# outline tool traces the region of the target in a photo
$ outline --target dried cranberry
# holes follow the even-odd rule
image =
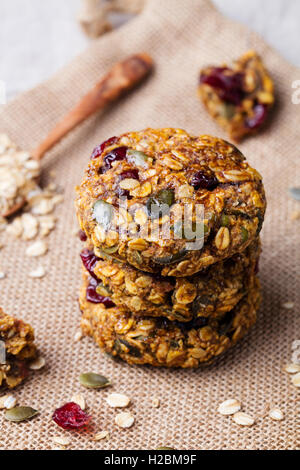
[[[111,137],[111,138],[107,140],[100,145],[97,146],[94,150],[91,156],[91,159],[95,159],[101,156],[106,147],[112,145],[117,142],[118,138],[116,137]]]
[[[111,308],[115,306],[115,305],[109,297],[105,297],[98,294],[96,290],[100,282],[93,278],[90,278],[88,288],[87,286],[86,297],[87,301],[88,301],[95,304],[102,304],[107,308]]]
[[[80,255],[84,266],[89,273],[94,279],[98,280],[98,279],[94,273],[94,269],[96,264],[99,260],[99,259],[94,253],[94,252],[88,249],[83,250]]]
[[[57,425],[66,430],[71,430],[78,429],[88,424],[91,418],[81,409],[79,405],[73,402],[70,402],[58,409],[56,409],[52,417],[52,418]]]
[[[212,174],[208,174],[200,170],[193,175],[191,182],[191,184],[196,190],[201,189],[206,189],[210,191],[211,191],[217,187],[218,183],[218,181],[216,177]]]
[[[254,116],[250,118],[247,119],[245,123],[247,127],[251,129],[255,129],[261,126],[264,122],[266,118],[267,114],[268,107],[266,105],[260,104],[256,104],[256,105],[253,110],[254,112]]]
[[[121,161],[125,159],[126,157],[127,151],[127,147],[123,146],[124,147],[119,147],[114,149],[105,156],[104,161],[104,166],[100,169],[100,173],[104,173],[108,170],[112,168],[112,163],[116,161]]]
[[[124,172],[120,175],[120,179],[122,180],[127,179],[134,179],[139,180],[139,174],[138,170],[132,169],[134,170],[129,170]]]
[[[84,231],[80,230],[79,229],[78,235],[79,239],[83,242],[85,242],[87,240],[87,236]]]
[[[202,73],[200,78],[200,82],[209,85],[213,88],[217,90],[219,97],[225,101],[231,103],[235,105],[239,105],[244,98],[245,94],[243,90],[243,83],[244,75],[241,73],[232,73],[228,74],[224,73],[230,71],[230,69],[223,67],[214,67],[208,75]]]

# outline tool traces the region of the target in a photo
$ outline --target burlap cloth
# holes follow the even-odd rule
[[[51,437],[64,433],[51,421],[52,410],[70,400],[73,393],[79,391],[78,376],[81,372],[98,371],[112,379],[114,391],[124,392],[132,398],[131,409],[137,420],[130,430],[120,430],[114,423],[115,411],[108,407],[104,399],[108,391],[83,391],[93,418],[93,431],[109,430],[110,439],[94,443],[89,434],[69,433],[74,449],[154,449],[159,446],[171,446],[177,449],[300,449],[299,390],[291,385],[290,377],[282,372],[282,365],[291,360],[291,343],[300,337],[299,304],[300,222],[290,221],[290,213],[300,206],[287,195],[288,186],[299,184],[299,106],[291,104],[292,81],[300,78],[300,70],[288,64],[258,38],[243,27],[223,18],[207,0],[149,0],[143,13],[127,25],[93,43],[89,49],[51,79],[6,106],[0,116],[0,130],[6,132],[24,148],[32,148],[44,137],[51,127],[101,76],[112,64],[133,52],[144,51],[151,53],[157,65],[156,73],[144,86],[103,114],[88,121],[53,150],[44,163],[44,176],[50,170],[56,170],[58,184],[65,190],[65,200],[58,211],[59,223],[50,238],[50,252],[45,258],[33,263],[46,265],[48,273],[44,280],[33,280],[27,277],[33,261],[24,257],[24,242],[7,241],[5,249],[1,251],[1,265],[8,273],[8,278],[0,284],[1,304],[8,313],[18,315],[31,323],[35,328],[38,346],[48,362],[46,369],[32,376],[16,393],[20,403],[41,409],[41,415],[29,423],[16,424],[5,422],[1,413],[0,449],[51,449]],[[258,323],[245,340],[215,365],[203,370],[193,371],[169,370],[130,366],[110,360],[87,338],[75,344],[73,338],[80,321],[77,298],[81,281],[79,252],[80,243],[73,234],[76,226],[73,203],[75,185],[79,183],[93,147],[111,135],[147,127],[181,127],[194,134],[209,133],[224,137],[223,133],[206,114],[195,96],[199,70],[204,64],[228,61],[252,47],[259,51],[275,80],[279,106],[267,131],[239,145],[249,160],[263,175],[268,197],[268,211],[263,231],[263,252],[260,274],[263,287],[264,299]],[[219,403],[230,397],[240,398],[246,411],[257,418],[252,428],[242,428],[216,412]],[[279,405],[286,415],[284,422],[275,422],[264,415],[268,404]],[[153,396],[162,400],[160,409],[151,408],[150,403]],[[287,301],[295,302],[295,310],[284,310],[280,305]]]

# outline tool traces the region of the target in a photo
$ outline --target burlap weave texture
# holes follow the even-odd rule
[[[88,50],[48,81],[6,106],[0,114],[0,130],[6,132],[23,148],[33,149],[51,128],[102,75],[112,64],[137,51],[150,52],[156,63],[156,72],[148,81],[131,95],[100,115],[91,119],[70,135],[48,155],[43,165],[45,181],[49,170],[56,170],[56,181],[64,189],[65,199],[58,211],[59,221],[49,240],[50,250],[45,259],[33,261],[46,266],[48,274],[43,280],[29,279],[28,273],[34,262],[24,257],[24,242],[7,241],[1,253],[1,268],[7,270],[8,276],[0,285],[0,303],[7,313],[16,315],[32,324],[36,331],[37,343],[47,362],[46,369],[34,375],[16,393],[19,402],[41,410],[39,417],[30,422],[17,424],[5,422],[1,413],[0,418],[1,437],[0,449],[51,449],[51,437],[62,434],[51,420],[53,410],[67,401],[79,390],[78,377],[81,372],[98,371],[112,379],[114,391],[127,393],[132,399],[131,410],[137,421],[130,430],[119,430],[114,423],[115,411],[108,407],[104,399],[108,391],[83,391],[93,420],[93,431],[110,430],[110,439],[95,443],[89,434],[71,433],[72,449],[154,449],[159,446],[170,446],[176,449],[300,449],[299,391],[291,385],[289,377],[281,371],[283,365],[291,360],[291,343],[300,338],[299,291],[300,239],[299,221],[290,221],[290,213],[299,206],[288,195],[288,187],[299,185],[300,154],[299,145],[300,105],[292,104],[292,82],[300,78],[300,70],[289,65],[258,38],[243,27],[225,19],[214,9],[208,0],[149,0],[143,13],[121,29],[108,34],[93,43]],[[178,371],[133,367],[107,359],[88,338],[74,344],[73,338],[81,320],[76,300],[81,281],[79,252],[80,243],[73,234],[77,226],[74,213],[74,186],[79,183],[93,147],[110,136],[147,127],[180,127],[194,134],[208,133],[227,138],[206,114],[196,96],[199,69],[208,63],[219,63],[237,57],[249,48],[255,48],[262,56],[275,81],[278,101],[271,124],[261,134],[244,142],[240,146],[250,163],[262,173],[267,192],[268,210],[262,234],[263,252],[260,269],[264,298],[257,325],[242,343],[213,366],[199,371]],[[246,411],[257,418],[252,428],[242,428],[216,412],[219,403],[230,397],[241,399]],[[268,404],[280,406],[286,416],[283,422],[274,422],[264,415]],[[284,310],[280,305],[288,300],[295,303],[295,310]],[[162,401],[159,409],[151,408],[150,403],[155,396]]]

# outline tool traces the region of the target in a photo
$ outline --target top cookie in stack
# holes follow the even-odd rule
[[[220,347],[224,336],[218,324],[209,325],[204,322],[198,330],[199,318],[221,320],[230,312],[236,311],[243,300],[251,301],[250,289],[258,290],[255,274],[260,249],[258,238],[263,222],[266,204],[261,175],[250,166],[237,148],[223,140],[209,136],[192,137],[180,129],[149,129],[139,132],[129,133],[108,140],[94,150],[84,179],[78,190],[76,205],[79,222],[88,239],[88,249],[81,255],[91,280],[84,279],[88,296],[81,294],[81,305],[85,318],[86,333],[94,335],[101,322],[106,322],[111,308],[111,317],[122,315],[137,328],[136,321],[144,321],[152,317],[167,317],[170,324],[164,326],[156,344],[152,335],[148,345],[154,357],[132,362],[160,365],[184,365],[179,361],[166,364],[166,357],[158,359],[155,352],[165,340],[169,351],[171,343],[168,339],[170,329],[181,328],[176,322],[192,322],[197,317],[198,324],[185,328],[179,348],[185,351],[184,367],[197,366],[200,360],[188,360],[185,341],[193,331],[200,334],[202,328],[212,330]],[[121,334],[112,326],[101,339],[97,336],[98,343],[113,354],[122,356],[115,346]],[[89,323],[88,302],[97,305],[98,312],[108,307],[107,311],[99,315],[99,325]],[[128,326],[123,342],[125,358],[131,341]],[[146,358],[143,347],[139,355]],[[135,351],[140,348],[135,339]],[[210,347],[210,338],[204,347]],[[232,318],[228,332],[232,326]]]

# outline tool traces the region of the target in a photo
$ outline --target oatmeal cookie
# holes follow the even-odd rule
[[[232,69],[226,65],[205,67],[201,72],[199,90],[199,95],[209,113],[228,134],[230,138],[238,142],[246,136],[257,132],[265,122],[270,110],[274,103],[274,87],[273,82],[261,60],[255,51],[249,51],[233,64]]]
[[[125,134],[120,137],[113,137],[95,149],[84,179],[77,191],[76,207],[80,226],[94,247],[122,262],[126,262],[143,271],[178,277],[189,276],[206,268],[210,265],[243,251],[258,236],[263,222],[266,204],[262,179],[258,172],[249,166],[241,152],[234,146],[221,139],[209,136],[192,137],[180,129],[149,129],[142,131]],[[127,207],[122,203],[125,196]]]
[[[137,316],[144,316],[165,317],[172,321],[178,320],[182,322],[189,321],[197,317],[203,317],[218,318],[234,308],[237,303],[244,297],[255,281],[255,277],[260,251],[260,243],[257,239],[243,252],[235,255],[231,258],[220,262],[193,276],[176,278],[159,276],[142,272],[129,265],[124,264],[110,258],[98,258],[91,249],[85,249],[81,254],[82,261],[87,270],[94,278],[91,283],[98,284],[96,288],[96,301],[110,298],[115,305]]]
[[[260,293],[258,281],[234,309],[229,312],[221,319],[216,319],[200,317],[189,323],[171,322],[167,319],[150,317],[138,318],[117,308],[106,308],[102,305],[92,304],[86,300],[86,292],[88,280],[87,275],[80,294],[80,307],[83,314],[81,324],[84,334],[91,336],[102,349],[114,357],[119,357],[131,364],[147,364],[155,366],[195,368],[202,364],[209,363],[233,346],[245,335],[256,320],[256,315],[260,301]]]
[[[27,364],[36,357],[36,347],[34,344],[34,333],[31,326],[4,313],[0,307],[0,332],[1,352],[5,352],[6,357],[3,364],[0,363],[0,387],[5,385],[9,388],[13,388],[20,384],[27,376]]]

